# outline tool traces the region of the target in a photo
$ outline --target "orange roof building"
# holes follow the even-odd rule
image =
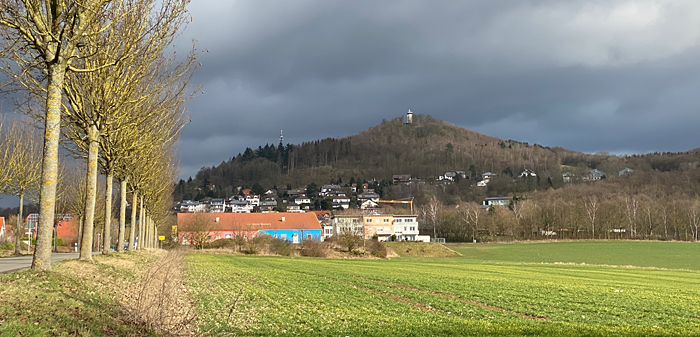
[[[178,213],[177,217],[179,242],[186,244],[197,234],[206,233],[209,241],[239,236],[245,238],[250,238],[266,234],[284,240],[296,243],[306,240],[321,240],[321,225],[314,213]]]

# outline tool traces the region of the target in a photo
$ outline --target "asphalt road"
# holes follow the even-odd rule
[[[32,259],[32,255],[25,255],[27,256],[16,257],[12,257],[0,258],[0,273],[7,273],[23,269],[28,269],[31,265]],[[51,259],[52,263],[66,259],[75,258],[79,257],[79,253],[52,253]]]

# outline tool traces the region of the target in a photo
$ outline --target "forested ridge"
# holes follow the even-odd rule
[[[660,172],[688,172],[697,170],[700,158],[697,151],[678,153],[657,153],[628,156],[616,156],[603,153],[586,154],[557,147],[549,147],[486,136],[425,115],[414,115],[414,124],[404,125],[402,118],[388,120],[357,134],[338,139],[334,138],[305,142],[299,145],[267,144],[256,149],[249,148],[217,166],[203,168],[192,178],[178,182],[174,193],[175,200],[211,197],[226,197],[236,194],[237,188],[250,188],[256,183],[266,189],[277,187],[281,190],[306,186],[312,183],[318,185],[340,182],[359,182],[373,179],[391,181],[393,175],[409,174],[430,184],[435,183],[435,178],[447,171],[466,171],[467,179],[441,191],[465,200],[477,200],[483,196],[504,195],[565,186],[561,175],[568,171],[580,178],[593,168],[606,172],[607,177],[617,177],[619,171],[629,166],[637,174]],[[473,186],[485,171],[499,174],[486,188],[477,188]],[[537,179],[513,180],[524,168],[537,172]],[[392,197],[404,197],[412,192],[395,190]]]

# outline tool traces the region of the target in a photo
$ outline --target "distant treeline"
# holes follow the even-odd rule
[[[431,222],[428,217],[421,225],[421,233],[432,235],[434,226],[438,237],[443,237],[452,242],[473,241],[549,240],[554,239],[629,239],[697,241],[700,228],[700,199],[697,194],[700,189],[700,173],[696,170],[691,172],[645,172],[612,180],[570,185],[564,188],[539,191],[521,195],[511,194],[511,204],[507,207],[492,206],[487,210],[480,209],[476,203],[461,203],[442,206],[436,221]]]

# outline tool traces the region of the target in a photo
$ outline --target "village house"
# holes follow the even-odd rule
[[[456,177],[457,177],[457,173],[453,171],[448,171],[441,175],[439,176],[437,180],[440,181],[446,181],[444,180],[451,181],[455,181]]]
[[[360,205],[360,209],[364,211],[365,210],[375,210],[380,208],[380,206],[377,201],[372,200],[368,199],[363,201],[362,201]]]
[[[367,200],[378,201],[380,198],[379,194],[375,193],[373,189],[369,189],[363,193],[358,194],[357,197],[358,201],[359,201],[363,202]]]
[[[258,195],[250,194],[246,194],[245,197],[245,201],[250,205],[255,206],[259,206],[260,204],[260,196]]]
[[[409,183],[412,179],[412,176],[409,174],[405,174],[403,175],[393,175],[392,179],[395,184],[405,184]]]
[[[310,204],[311,203],[311,199],[305,195],[301,195],[294,199],[294,203],[298,205],[306,204]]]
[[[261,202],[260,207],[261,212],[271,212],[275,210],[277,206],[277,201],[275,200],[266,200]]]
[[[299,213],[304,212],[306,211],[302,210],[300,205],[296,204],[289,204],[286,209],[288,213],[289,212],[294,213]]]
[[[208,241],[227,238],[242,237],[247,239],[263,235],[269,235],[279,239],[297,243],[307,240],[320,240],[322,236],[321,231],[321,226],[313,212],[305,213],[212,213],[193,214],[189,213],[177,213],[178,242],[182,244],[192,243],[192,238],[199,234],[205,234]]]
[[[373,215],[366,215],[363,217],[364,227],[365,225],[364,234],[365,239],[370,239],[375,235],[380,242],[389,241],[393,232],[392,224],[393,220],[393,215],[371,214]]]
[[[393,234],[396,235],[396,241],[416,241],[418,234],[419,236],[417,216],[415,215],[393,215]]]
[[[524,169],[518,176],[518,178],[522,178],[535,177],[537,176],[535,172],[529,169]]]
[[[488,208],[492,206],[496,206],[507,207],[511,204],[511,198],[507,197],[488,197],[490,198],[485,198],[480,206],[482,208]]]
[[[562,174],[563,183],[564,182],[571,182],[573,180],[574,176],[574,174],[570,172],[566,172]]]
[[[222,198],[212,198],[208,206],[208,211],[212,213],[221,213],[225,211],[225,200]]]
[[[332,235],[353,234],[353,235],[364,236],[364,230],[363,217],[360,215],[337,215],[332,218]]]
[[[288,197],[293,198],[295,198],[301,195],[306,195],[306,189],[304,188],[296,188],[298,189],[287,190],[285,193]]]
[[[350,204],[350,198],[346,197],[333,197],[332,200],[332,206],[334,209],[337,208],[348,209]]]
[[[180,212],[191,212],[189,213],[204,212],[205,210],[205,205],[197,201],[184,200],[180,205]]]
[[[70,214],[54,214],[57,220],[55,230],[56,238],[60,239],[61,245],[66,246],[71,246],[78,241],[78,221]],[[33,237],[36,237],[36,230],[37,230],[39,214],[37,213],[30,213],[25,219],[25,227],[21,229],[21,234],[24,235],[27,231],[31,231]]]
[[[253,211],[253,206],[249,204],[244,200],[241,200],[237,198],[233,198],[235,199],[230,199],[228,205],[230,207],[230,211],[234,213],[249,213]]]
[[[340,185],[334,184],[330,184],[328,185],[324,185],[320,188],[320,192],[319,195],[323,196],[327,196],[338,195],[336,194],[342,192],[342,188]]]
[[[631,175],[634,171],[634,170],[627,167],[624,168],[624,169],[618,172],[618,176],[624,176]]]
[[[593,169],[587,174],[582,178],[585,180],[593,180],[591,181],[600,180],[606,178],[606,174],[603,172],[597,169]]]
[[[478,182],[477,181],[477,186],[480,187],[485,187],[496,174],[491,172],[486,172],[481,175],[482,176],[482,180]]]

